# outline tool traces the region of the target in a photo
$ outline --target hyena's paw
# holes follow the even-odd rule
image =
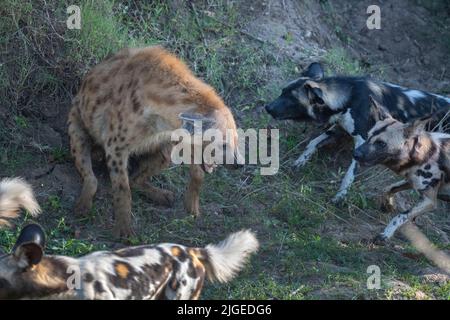
[[[168,190],[161,190],[157,193],[155,193],[155,198],[151,200],[160,205],[168,207],[172,207],[174,203],[175,199],[175,196],[173,192]]]
[[[186,212],[196,217],[197,217],[200,215],[199,200],[198,198],[191,196],[188,194],[187,194],[184,199],[184,205]]]
[[[396,204],[394,198],[387,195],[382,195],[380,199],[380,209],[385,212],[395,212],[397,211]]]
[[[117,222],[114,227],[112,232],[114,237],[118,239],[125,240],[130,238],[136,236],[136,234],[132,228],[130,223],[123,223]]]
[[[158,205],[169,207],[173,206],[175,200],[175,196],[173,192],[171,191],[158,188],[152,186],[148,186],[148,187],[141,188],[137,188],[137,190],[145,195],[149,200]]]
[[[80,199],[76,204],[74,210],[74,214],[79,217],[84,217],[88,216],[92,207],[92,203],[85,201],[84,201]]]

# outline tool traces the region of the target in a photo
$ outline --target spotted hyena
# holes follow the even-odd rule
[[[172,146],[171,135],[175,129],[192,126],[192,121],[200,120],[209,125],[204,127],[219,129],[225,136],[227,131],[232,133],[227,145],[228,150],[237,150],[237,133],[234,119],[230,110],[212,88],[194,76],[185,64],[161,47],[148,47],[137,49],[124,49],[93,68],[85,77],[78,93],[74,98],[68,121],[68,128],[72,154],[83,182],[81,193],[75,209],[76,214],[84,215],[91,209],[93,198],[97,189],[97,180],[92,169],[91,156],[91,148],[97,144],[104,150],[111,181],[115,222],[114,232],[116,236],[126,237],[132,234],[131,221],[131,198],[130,185],[145,193],[154,203],[170,206],[175,196],[172,192],[160,189],[147,183],[148,178],[159,173],[170,164]],[[195,215],[199,215],[199,194],[205,171],[210,173],[215,165],[203,163],[190,165],[190,181],[184,199],[184,204],[187,211]],[[130,158],[137,159],[136,169],[129,177],[127,169]]]
[[[450,134],[435,132],[426,132],[425,127],[426,123],[431,120],[431,117],[420,119],[408,124],[395,120],[385,108],[372,98],[372,113],[377,120],[376,124],[369,132],[367,141],[355,150],[354,158],[363,163],[368,165],[383,164],[406,179],[388,187],[384,194],[384,206],[392,210],[394,208],[393,195],[401,190],[414,189],[420,193],[421,199],[419,203],[412,208],[395,216],[381,234],[375,238],[375,242],[380,242],[393,236],[394,232],[406,222],[415,220],[418,216],[435,208],[438,200],[450,201]]]

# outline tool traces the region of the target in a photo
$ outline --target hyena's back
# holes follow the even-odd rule
[[[202,107],[219,109],[225,106],[222,100],[217,96],[212,88],[197,79],[190,71],[184,63],[160,47],[150,47],[139,49],[124,49],[98,65],[89,72],[82,83],[80,91],[73,101],[74,106],[69,117],[79,118],[84,128],[95,143],[106,147],[115,142],[124,143],[125,148],[130,148],[130,153],[138,152],[149,144],[149,138],[159,132],[166,130],[172,130],[181,126],[178,114],[194,109],[201,112]]]

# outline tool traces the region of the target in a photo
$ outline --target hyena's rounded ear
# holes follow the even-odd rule
[[[389,118],[393,118],[392,117],[388,110],[382,105],[371,95],[369,95],[370,111],[371,114],[375,121],[382,121]]]
[[[314,62],[309,65],[306,70],[302,72],[302,76],[307,77],[316,81],[322,80],[324,77],[324,70],[321,64],[317,62]]]
[[[192,136],[196,130],[194,129],[201,130],[200,132],[203,132],[209,129],[215,127],[216,123],[215,119],[208,117],[205,116],[199,113],[181,113],[180,112],[179,117],[182,121],[182,128],[187,130]]]
[[[43,256],[44,252],[45,244],[45,233],[41,226],[37,224],[33,223],[29,224],[23,228],[14,246],[12,251],[13,255],[17,260],[20,267],[25,268],[38,264],[41,260]]]

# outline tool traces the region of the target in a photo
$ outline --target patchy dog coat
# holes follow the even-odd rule
[[[46,238],[43,230],[38,224],[29,224],[23,228],[10,254],[0,255],[0,299],[198,299],[206,276],[211,281],[228,282],[242,269],[249,256],[257,250],[259,245],[254,233],[248,230],[236,232],[220,243],[207,245],[204,249],[168,243],[124,248],[116,251],[100,251],[78,258],[64,256],[44,255]],[[11,211],[22,206],[37,213],[38,207],[31,189],[22,179],[11,179],[0,182],[0,219],[11,217]]]
[[[301,166],[305,164],[319,147],[332,142],[337,133],[337,127],[341,128],[353,137],[355,149],[367,139],[368,133],[375,123],[375,119],[370,112],[369,96],[374,96],[378,101],[382,102],[395,119],[405,122],[431,114],[438,110],[442,110],[444,114],[449,110],[450,98],[445,97],[423,91],[409,89],[385,82],[378,82],[365,77],[324,77],[323,67],[318,63],[312,63],[300,78],[290,83],[282,90],[282,94],[275,100],[266,106],[266,111],[278,120],[291,119],[297,121],[312,121],[329,126],[327,131],[310,141],[304,152],[295,162],[295,166]],[[346,173],[339,190],[334,200],[338,201],[344,197],[353,181],[357,168],[357,161],[353,158],[351,164]]]
[[[368,140],[354,151],[354,158],[361,162],[370,165],[383,164],[406,179],[394,184],[386,189],[384,201],[387,207],[393,207],[393,195],[401,190],[414,189],[420,193],[421,199],[419,203],[411,209],[401,213],[393,218],[383,232],[374,240],[379,241],[390,238],[398,228],[408,221],[414,220],[419,215],[432,210],[436,207],[437,199],[450,201],[450,134],[425,131],[425,124],[430,120],[417,120],[412,123],[405,124],[393,118],[385,108],[372,99],[372,107],[374,116],[378,120],[373,128],[369,131]]]
[[[88,73],[83,81],[79,92],[74,99],[72,108],[69,115],[68,124],[72,155],[83,182],[81,194],[75,208],[75,212],[82,215],[87,214],[91,208],[93,199],[97,189],[97,180],[92,170],[91,149],[93,145],[99,145],[104,149],[112,186],[114,214],[116,219],[114,231],[117,236],[128,236],[132,233],[131,224],[131,200],[130,183],[141,191],[154,202],[164,205],[170,205],[175,197],[170,191],[162,190],[148,184],[148,178],[159,173],[170,164],[170,156],[173,145],[171,135],[174,130],[182,127],[182,119],[178,116],[183,113],[183,121],[189,121],[193,119],[208,120],[209,126],[220,130],[225,136],[228,129],[232,133],[231,148],[237,151],[237,134],[235,122],[231,112],[213,89],[195,77],[184,63],[160,47],[148,47],[140,49],[124,49],[98,65]],[[204,175],[204,165],[191,165],[191,180],[188,186],[184,201],[186,210],[195,215],[199,215],[199,194]],[[134,156],[139,162],[132,176],[130,182],[127,170],[129,158]]]
[[[45,240],[42,229],[37,224],[30,224],[23,229],[12,253],[0,257],[0,299],[84,299],[119,300],[128,299],[137,300],[160,299],[199,299],[206,275],[210,281],[229,282],[244,265],[249,255],[257,250],[258,242],[252,232],[245,230],[233,234],[217,245],[210,244],[204,248],[195,248],[174,244],[147,245],[122,249],[115,251],[100,251],[78,258],[59,256],[43,255]]]

